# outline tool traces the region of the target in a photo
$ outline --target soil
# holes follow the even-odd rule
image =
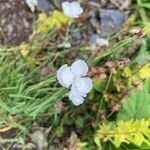
[[[27,5],[23,0],[0,0],[0,44],[4,44],[4,43],[8,44],[17,45],[21,43],[22,42],[27,40],[32,31],[32,27],[33,15]]]

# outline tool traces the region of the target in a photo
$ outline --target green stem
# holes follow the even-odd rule
[[[102,107],[102,105],[104,100],[104,96],[109,86],[110,80],[111,82],[112,74],[113,73],[111,73],[108,80],[107,84],[102,97],[100,103],[99,107],[98,105],[98,110],[96,120],[97,124],[98,122],[99,114]]]
[[[109,48],[106,52],[98,54],[95,58],[95,56],[89,60],[88,64],[91,66],[92,66],[98,62],[99,61],[106,57],[115,53],[118,49],[123,47],[127,45],[133,41],[138,37],[136,36],[132,36],[134,37],[131,37],[127,39],[121,41],[113,45],[113,47]]]

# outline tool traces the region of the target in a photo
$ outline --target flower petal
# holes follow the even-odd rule
[[[80,77],[86,75],[88,71],[88,67],[85,61],[81,60],[78,60],[74,62],[71,66],[71,70],[73,73],[75,75]]]
[[[70,4],[72,12],[72,17],[77,18],[81,15],[80,14],[84,13],[83,12],[83,9],[78,2],[74,2],[70,3]]]
[[[65,87],[69,87],[73,82],[74,76],[70,69],[70,67],[68,67],[65,69],[64,70],[61,75],[61,78],[63,82],[65,85]]]
[[[70,2],[72,3],[67,2],[63,2],[62,4],[62,8],[64,12],[64,14],[70,17],[77,18],[78,18],[81,13],[83,13],[83,9],[78,2]]]
[[[38,5],[38,1],[36,0],[26,0],[25,2],[27,3],[30,8],[32,8]]]
[[[87,93],[79,91],[74,85],[74,82],[71,87],[71,91],[74,91],[72,92],[77,94],[75,95],[81,95],[79,96],[86,97],[87,95]],[[76,80],[75,79],[75,81],[76,81]]]
[[[92,87],[92,80],[89,78],[76,78],[76,79],[73,84],[74,87],[75,85],[75,87],[79,92],[84,93],[89,93],[91,91]]]
[[[73,87],[72,87],[70,92],[69,93],[69,98],[72,102],[73,104],[77,106],[83,103],[84,102],[84,98],[81,96],[79,91],[78,91]]]
[[[61,66],[57,72],[57,79],[59,83],[63,86],[65,86],[62,79],[61,80],[61,76],[62,72],[69,66],[66,64],[65,63],[62,67]]]
[[[57,72],[57,78],[60,84],[64,87],[69,87],[73,82],[74,76],[70,69],[70,66],[69,68],[66,64],[62,66]]]
[[[62,4],[62,8],[64,12],[65,15],[71,17],[72,17],[72,13],[71,9],[70,4],[69,2],[63,2]]]

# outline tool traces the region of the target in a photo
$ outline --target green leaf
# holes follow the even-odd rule
[[[64,132],[64,128],[61,126],[59,127],[57,127],[56,132],[56,134],[58,137],[62,136],[63,132]]]
[[[140,5],[140,7],[144,7],[145,8],[150,9],[150,3],[144,3]]]
[[[138,91],[135,89],[132,91],[131,96],[127,98],[122,109],[118,114],[117,118],[119,119],[117,120],[122,120],[126,121],[132,119],[146,119],[150,118],[150,95],[148,87],[149,86],[147,82],[144,86],[143,90],[142,91]]]
[[[140,50],[137,57],[136,56],[135,62],[137,62],[139,64],[144,64],[148,62],[149,60],[150,54],[148,53],[147,46],[147,41],[144,39],[142,42]]]
[[[84,119],[83,118],[79,116],[75,121],[75,123],[78,128],[82,128],[84,125]]]
[[[106,85],[106,81],[104,80],[96,80],[94,83],[94,89],[97,91],[102,93],[105,89]]]

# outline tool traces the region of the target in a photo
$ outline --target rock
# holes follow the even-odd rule
[[[120,10],[116,9],[102,9],[98,7],[99,8],[95,7],[92,7],[89,14],[90,14],[90,22],[92,26],[93,26],[96,31],[96,33],[100,35],[102,37],[106,37],[112,35],[114,33],[118,32],[124,22],[126,18],[126,16],[124,12]]]
[[[121,10],[127,10],[128,9],[130,4],[131,4],[131,0],[110,0],[111,3],[115,5],[115,6]]]
[[[67,42],[64,42],[63,45],[65,48],[71,48],[71,43]]]
[[[80,44],[81,40],[82,37],[81,32],[77,31],[79,32],[72,32],[71,35],[71,43],[72,45],[76,45]]]
[[[101,32],[102,36],[106,37],[114,33],[118,32],[125,20],[125,16],[124,12],[120,11],[121,10],[105,9],[100,9],[101,26]]]
[[[47,149],[48,143],[48,142],[45,135],[44,128],[40,127],[42,128],[39,128],[35,131],[33,131],[35,132],[31,134],[31,137],[34,143],[36,143],[37,147],[37,149],[41,150],[46,149]]]
[[[40,11],[42,11],[47,12],[51,10],[51,3],[47,0],[38,0],[37,10]]]
[[[92,52],[95,53],[96,52],[96,48],[99,47],[108,47],[109,45],[109,41],[106,39],[99,37],[99,35],[95,34],[91,34],[89,37],[89,42]]]

